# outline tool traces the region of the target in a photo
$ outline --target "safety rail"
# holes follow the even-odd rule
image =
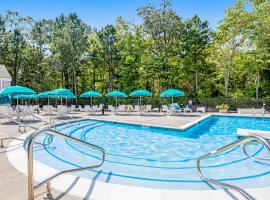
[[[34,191],[43,185],[46,184],[46,197],[47,199],[52,198],[51,189],[51,185],[50,181],[63,174],[69,173],[72,172],[76,172],[86,170],[88,170],[102,166],[105,160],[105,150],[101,147],[98,146],[75,138],[64,134],[55,130],[49,129],[45,129],[38,131],[31,136],[29,140],[27,145],[28,163],[28,200],[34,200]],[[99,164],[86,167],[82,167],[73,169],[66,170],[59,172],[44,180],[36,185],[34,185],[33,181],[33,145],[37,136],[45,132],[50,132],[51,135],[54,135],[59,136],[86,146],[99,150],[102,154],[102,159],[100,163]]]
[[[243,153],[248,157],[253,158],[255,160],[260,160],[269,161],[270,159],[270,158],[255,157],[253,157],[250,155],[249,154],[247,150],[246,149],[247,145],[255,144],[259,144],[258,143],[257,141],[250,141],[252,142],[248,142],[244,144],[243,143],[242,150],[243,148]],[[269,143],[269,139],[264,138],[268,141]]]
[[[215,155],[228,151],[228,150],[241,145],[252,141],[256,141],[265,145],[267,149],[267,150],[270,154],[270,145],[268,141],[264,138],[260,136],[252,135],[254,136],[248,136],[242,139],[236,141],[223,147],[213,151],[209,153],[199,157],[197,160],[197,170],[201,179],[204,181],[217,185],[226,189],[230,189],[237,192],[242,195],[242,196],[248,200],[254,200],[254,198],[244,190],[236,186],[235,186],[225,183],[209,178],[205,177],[202,173],[200,163],[201,165],[201,161],[205,159],[210,158]]]

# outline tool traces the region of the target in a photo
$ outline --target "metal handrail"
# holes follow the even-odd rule
[[[256,143],[254,144],[258,144],[259,143],[255,141],[253,142],[248,142],[244,144],[243,143],[242,150],[243,148],[243,152],[247,157],[251,157],[255,160],[260,160],[269,161],[270,159],[270,158],[255,157],[254,158],[250,155],[249,154],[247,150],[246,149],[247,145],[250,145]],[[265,139],[268,141],[269,143],[269,139]]]
[[[231,189],[239,193],[240,194],[248,200],[254,200],[254,198],[244,190],[236,186],[235,186],[225,183],[209,178],[206,177],[202,174],[201,167],[200,165],[202,160],[209,158],[220,153],[228,151],[228,150],[245,143],[252,141],[256,141],[265,145],[269,153],[270,153],[270,145],[268,141],[264,138],[260,136],[252,135],[254,136],[248,136],[242,139],[236,141],[223,147],[213,151],[209,153],[199,157],[197,160],[197,170],[201,179],[204,181],[217,185],[226,189]]]
[[[79,140],[75,138],[64,134],[55,130],[49,129],[45,129],[38,131],[32,135],[27,145],[28,161],[28,200],[34,200],[34,190],[40,187],[45,184],[47,184],[46,191],[47,198],[48,198],[52,197],[51,190],[51,186],[50,181],[63,174],[69,173],[72,172],[76,172],[86,170],[88,170],[102,166],[105,160],[105,151],[103,148],[96,145],[91,144],[84,141]],[[46,179],[34,186],[33,181],[33,146],[35,139],[42,133],[46,131],[49,131],[51,135],[54,135],[62,137],[67,139],[87,146],[98,150],[102,153],[102,159],[100,164],[95,165],[91,166],[72,169],[66,170],[59,172],[52,176]]]

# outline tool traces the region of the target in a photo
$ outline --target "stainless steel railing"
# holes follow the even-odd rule
[[[248,145],[257,144],[259,143],[256,141],[250,141],[252,142],[248,142],[244,144],[243,143],[242,150],[243,148],[243,153],[248,157],[253,158],[255,160],[260,160],[269,161],[270,159],[270,158],[256,157],[251,156],[248,152],[246,148]],[[269,139],[264,138],[268,141],[269,143]]]
[[[27,144],[28,164],[28,200],[34,200],[34,191],[38,188],[45,184],[46,184],[46,194],[47,198],[51,198],[52,197],[51,190],[51,185],[50,181],[63,174],[69,173],[72,172],[76,172],[86,170],[88,170],[102,166],[105,160],[105,150],[101,147],[82,141],[64,134],[55,130],[49,129],[46,129],[35,132],[29,140]],[[67,139],[78,143],[98,150],[101,152],[102,156],[101,162],[99,164],[90,166],[72,169],[66,170],[60,172],[55,174],[39,183],[36,185],[34,185],[33,168],[33,145],[37,137],[45,131],[47,135],[49,131],[50,132],[49,134],[62,137]]]
[[[228,150],[238,146],[244,144],[254,141],[255,141],[264,145],[269,153],[270,153],[270,145],[268,141],[264,138],[259,136],[253,135],[255,136],[248,136],[244,138],[232,143],[225,146],[221,148],[204,155],[198,158],[197,163],[197,170],[201,179],[212,184],[217,185],[226,189],[230,189],[237,192],[241,195],[248,200],[254,200],[254,198],[244,190],[236,186],[235,186],[225,183],[209,178],[205,177],[202,172],[201,169],[201,161],[205,159],[210,158],[215,155],[228,151]],[[248,153],[247,156],[249,156]]]

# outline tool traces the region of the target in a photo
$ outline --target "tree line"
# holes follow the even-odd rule
[[[119,17],[114,25],[108,25],[98,30],[83,21],[75,12],[66,16],[62,14],[54,19],[44,19],[36,20],[28,16],[22,16],[17,12],[10,10],[0,16],[0,63],[6,66],[12,77],[12,84],[28,86],[39,92],[62,87],[72,89],[76,95],[88,90],[95,90],[105,93],[116,89],[129,92],[135,89],[146,89],[158,94],[165,89],[172,88],[182,89],[190,97],[230,97],[261,98],[270,96],[270,0],[237,0],[233,6],[226,9],[224,18],[219,21],[217,28],[211,28],[208,22],[201,19],[196,15],[189,19],[182,19],[173,9],[170,0],[163,0],[158,8],[149,4],[136,10],[142,20],[142,24],[136,24]]]

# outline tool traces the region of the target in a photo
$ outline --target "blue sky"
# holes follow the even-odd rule
[[[91,26],[98,28],[108,24],[114,24],[117,16],[121,16],[128,20],[134,21],[135,23],[139,23],[140,19],[137,15],[136,9],[150,3],[155,6],[159,6],[160,0],[0,0],[0,14],[4,14],[9,9],[20,12],[23,15],[31,16],[35,19],[39,19],[43,18],[50,19],[54,18],[62,13],[67,14],[71,12],[75,12],[87,23]],[[200,16],[203,20],[208,20],[210,24],[214,29],[217,25],[217,22],[224,17],[224,12],[227,7],[234,4],[235,0],[172,0],[173,9],[177,12],[178,15],[185,19],[191,17],[196,14]]]

